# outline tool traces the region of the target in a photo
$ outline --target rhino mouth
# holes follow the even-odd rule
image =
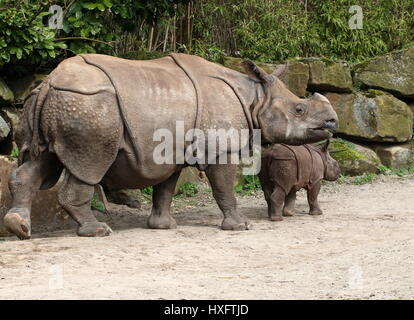
[[[330,127],[318,127],[316,128],[310,128],[308,129],[309,133],[313,136],[317,136],[327,138],[331,138],[333,135],[334,129]]]
[[[325,127],[318,127],[316,128],[311,128],[308,130],[319,131],[327,131],[331,132],[335,131],[331,128]]]

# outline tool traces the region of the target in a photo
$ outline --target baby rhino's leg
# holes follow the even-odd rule
[[[314,185],[310,188],[308,189],[307,194],[308,202],[310,209],[309,214],[312,215],[321,215],[322,213],[322,209],[321,211],[317,198],[321,187],[321,183],[320,181]]]
[[[279,221],[283,220],[282,216],[282,212],[285,199],[286,195],[284,191],[281,187],[277,186],[275,186],[269,198],[269,219],[272,221]]]
[[[292,190],[286,197],[285,199],[285,203],[283,211],[283,216],[293,216],[295,211],[296,192],[297,191]]]

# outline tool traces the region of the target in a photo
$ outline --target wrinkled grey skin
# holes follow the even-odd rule
[[[329,140],[322,145],[317,147],[309,145],[305,149],[305,146],[289,146],[289,148],[279,144],[272,145],[262,153],[262,165],[259,177],[268,207],[268,216],[271,221],[279,221],[283,220],[282,216],[293,216],[295,209],[296,192],[303,188],[307,189],[307,196],[310,209],[309,215],[321,215],[322,211],[318,202],[318,196],[321,186],[321,180],[335,181],[339,178],[340,172],[340,168],[338,162],[330,156],[328,150]]]
[[[19,167],[12,173],[9,185],[13,199],[12,207],[4,217],[5,226],[21,239],[31,238],[30,211],[32,198],[39,189],[46,189],[54,186],[65,167],[64,180],[58,196],[61,205],[79,225],[77,235],[82,236],[107,236],[112,230],[104,223],[97,221],[92,212],[90,205],[95,185],[101,182],[114,188],[133,189],[153,186],[153,207],[148,220],[148,228],[164,229],[175,228],[177,224],[171,214],[171,203],[175,185],[183,165],[154,163],[152,152],[159,142],[153,141],[154,128],[166,128],[175,132],[175,120],[185,120],[185,130],[193,128],[195,117],[195,89],[189,78],[169,57],[146,61],[134,61],[98,55],[93,55],[105,60],[108,66],[120,74],[121,89],[131,88],[123,98],[138,97],[126,106],[128,112],[132,110],[129,124],[135,134],[140,151],[137,159],[132,149],[131,137],[126,133],[126,124],[121,118],[114,89],[107,76],[97,68],[86,64],[79,56],[67,59],[59,65],[25,103],[25,116],[23,122],[24,135]],[[291,93],[277,77],[277,73],[269,75],[249,61],[243,62],[248,76],[192,56],[181,55],[180,59],[196,70],[207,69],[229,77],[237,83],[237,88],[248,105],[255,127],[261,129],[263,142],[298,144],[318,141],[328,138],[337,126],[337,116],[327,99],[317,93],[308,99],[301,99]],[[221,128],[249,129],[248,121],[233,91],[222,80],[212,79],[200,86],[206,100],[200,128],[204,130],[212,127]],[[214,197],[224,215],[221,227],[225,230],[243,230],[251,228],[249,222],[239,213],[233,190],[233,183],[237,165],[229,164],[212,164],[203,168],[211,184]]]

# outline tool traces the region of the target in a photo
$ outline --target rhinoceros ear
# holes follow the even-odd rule
[[[287,70],[288,64],[289,63],[285,63],[285,64],[278,65],[275,71],[273,71],[272,75],[278,77],[282,76]]]
[[[252,80],[266,84],[272,84],[275,80],[274,76],[268,74],[254,63],[250,60],[245,60],[241,63],[246,73]]]

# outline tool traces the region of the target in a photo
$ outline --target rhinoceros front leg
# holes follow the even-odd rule
[[[295,211],[296,191],[292,191],[286,196],[285,200],[285,204],[283,210],[283,216],[293,216],[295,212]]]
[[[153,201],[153,205],[152,210],[147,222],[148,227],[152,229],[172,229],[177,227],[177,223],[171,214],[171,204],[174,191],[177,181],[180,175],[181,170],[177,171],[165,181],[153,187],[153,193],[152,197]]]
[[[309,214],[312,215],[321,215],[322,211],[319,205],[318,200],[317,198],[321,188],[321,183],[320,181],[314,185],[310,188],[308,189],[307,194],[308,202],[310,209]]]
[[[67,171],[63,184],[60,189],[58,195],[58,199],[60,204],[79,225],[77,232],[79,236],[89,237],[102,236],[108,236],[112,231],[110,227],[106,223],[100,222],[95,218],[91,209],[91,202],[95,189],[93,185],[89,185],[79,180]]]
[[[235,175],[236,175],[237,165],[233,164],[210,164],[206,169],[206,174],[211,184],[213,195],[224,215],[221,227],[224,230],[248,230],[252,227],[248,220],[237,210],[237,201],[234,195],[234,190],[233,190]]]
[[[31,236],[31,216],[30,218],[32,200],[35,194],[41,187],[46,188],[53,186],[58,179],[62,169],[62,166],[55,156],[50,154],[43,154],[39,159],[25,162],[12,172],[9,182],[9,187],[12,198],[12,204],[11,208],[4,217],[4,224],[8,230],[16,235],[19,239],[29,239]]]

